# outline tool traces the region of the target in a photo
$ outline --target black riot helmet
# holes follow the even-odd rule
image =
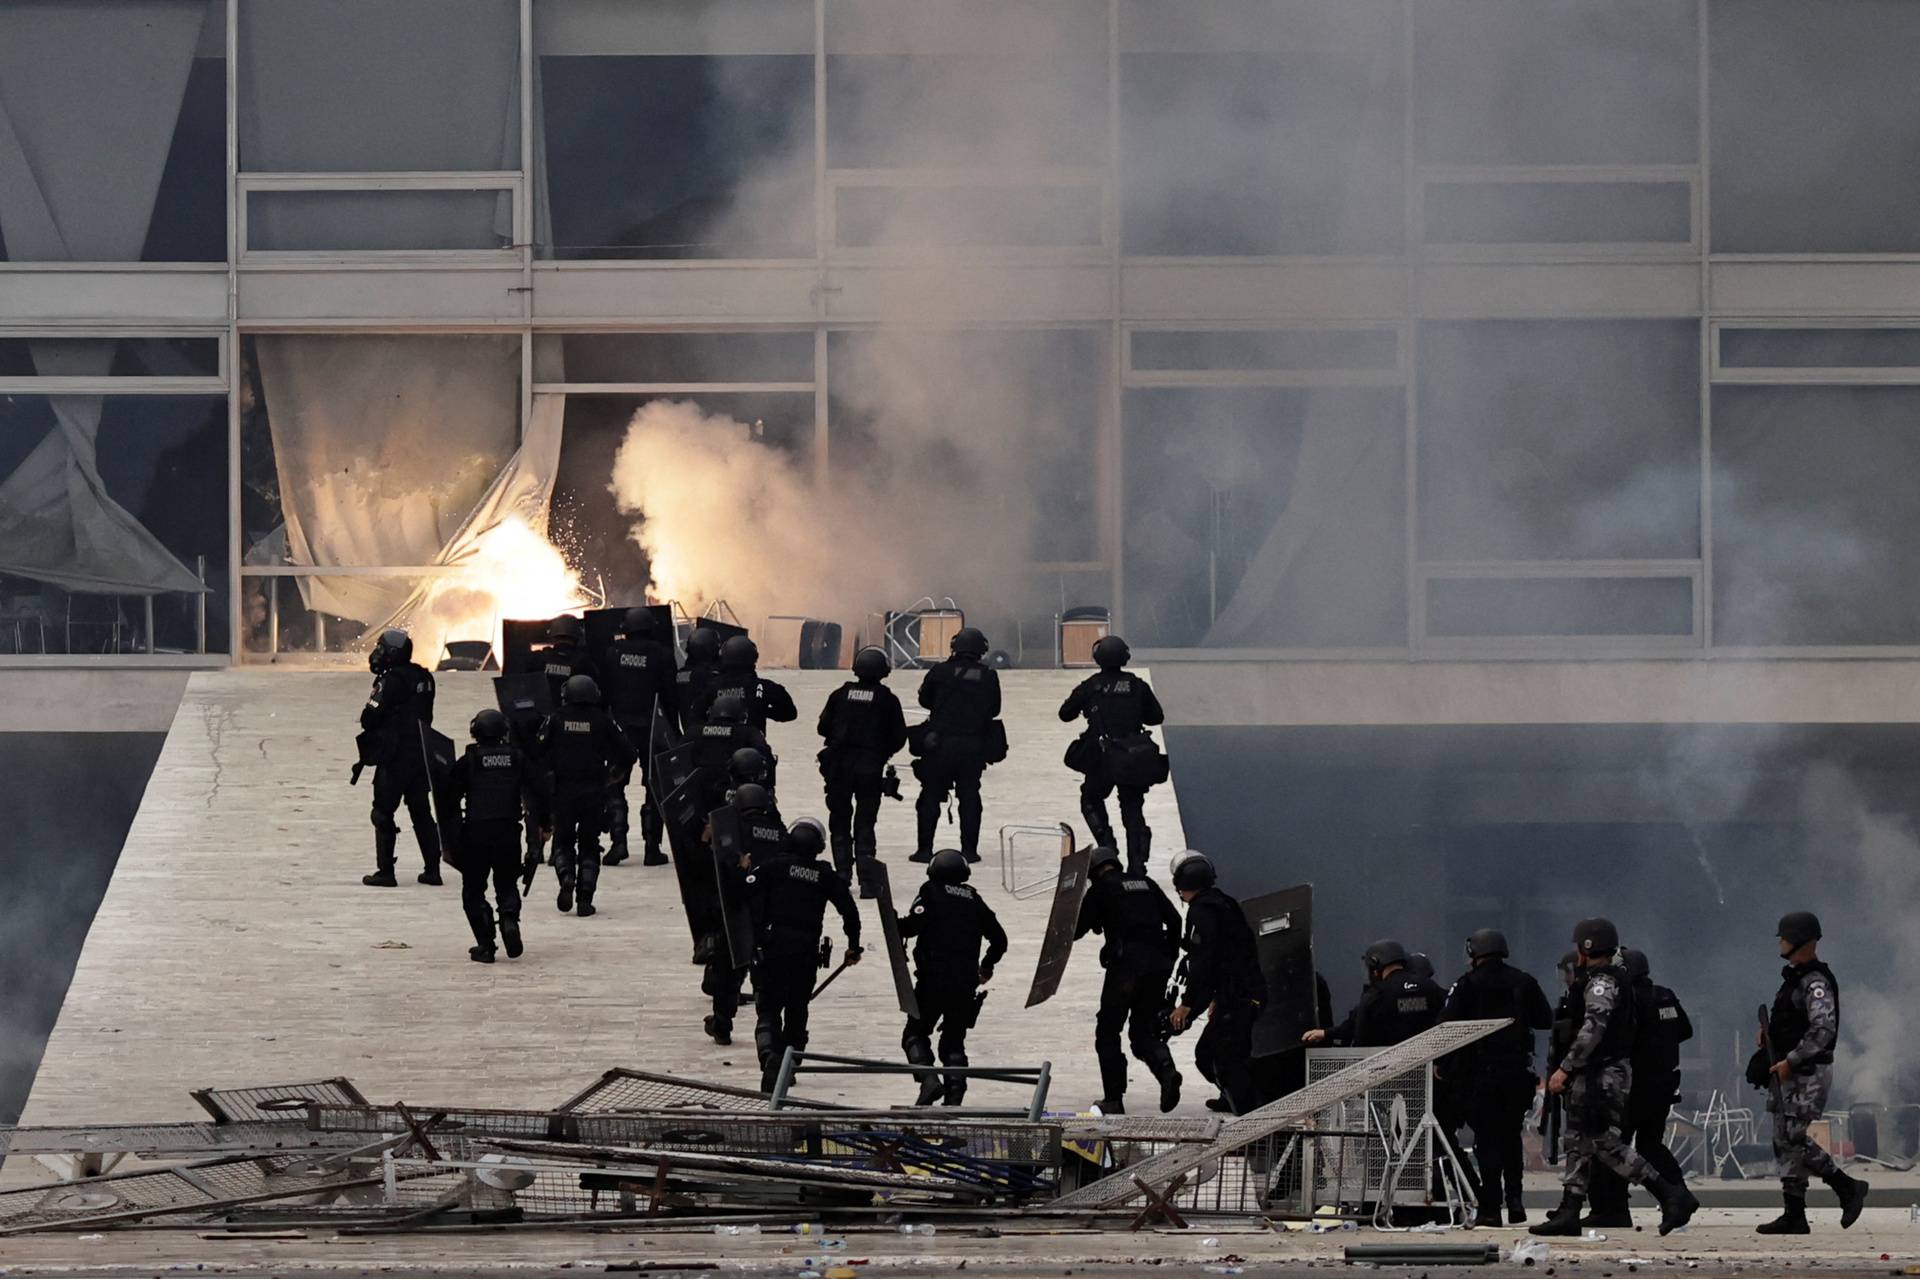
[[[1112,671],[1124,667],[1130,659],[1130,649],[1125,640],[1115,635],[1107,635],[1096,641],[1091,650],[1091,655],[1096,664],[1103,670]]]
[[[748,709],[745,700],[737,694],[725,693],[715,698],[710,708],[708,717],[710,721],[729,724],[743,724],[748,722]]]
[[[749,746],[736,749],[729,758],[728,769],[730,780],[737,785],[748,783],[765,784],[768,774],[768,763],[763,753],[756,748]]]
[[[1435,969],[1431,958],[1423,952],[1413,952],[1407,957],[1404,970],[1414,977],[1430,981],[1435,978]]]
[[[579,643],[585,634],[582,620],[571,615],[562,615],[552,619],[548,624],[545,633],[548,640],[554,643],[566,642]]]
[[[1650,981],[1650,963],[1644,951],[1633,948],[1622,948],[1619,953],[1621,966],[1632,981]]]
[[[953,849],[944,849],[935,853],[929,865],[928,877],[932,882],[944,884],[961,884],[970,877],[970,866],[961,851]]]
[[[953,636],[950,644],[951,652],[958,656],[969,656],[977,659],[983,657],[989,650],[988,640],[984,633],[977,628],[968,626],[961,629]]]
[[[584,674],[576,674],[566,679],[561,690],[561,700],[564,705],[590,705],[598,703],[600,699],[600,691],[596,682],[591,676]]]
[[[857,679],[867,682],[877,682],[885,679],[891,669],[891,664],[884,650],[877,647],[869,646],[860,650],[853,658],[852,671]]]
[[[655,622],[652,612],[646,607],[636,606],[628,609],[622,619],[621,634],[633,638],[653,638]]]
[[[1088,867],[1089,878],[1096,876],[1107,866],[1119,867],[1122,857],[1116,848],[1109,846],[1100,846],[1093,849],[1090,856]]]
[[[753,669],[759,656],[757,647],[750,637],[745,635],[735,635],[727,638],[719,648],[719,663],[724,670],[737,671]]]
[[[478,712],[473,718],[470,724],[470,733],[477,742],[488,743],[499,742],[507,737],[509,729],[508,721],[504,714],[496,708],[485,708]]]
[[[773,808],[772,796],[764,786],[754,783],[746,783],[735,788],[732,794],[732,806],[738,811],[767,811]]]
[[[826,848],[826,834],[818,819],[807,817],[798,819],[789,826],[785,847],[788,853],[800,859],[811,859],[820,856]]]
[[[1503,933],[1498,930],[1489,928],[1477,930],[1469,936],[1466,943],[1467,953],[1470,960],[1494,957],[1507,958],[1510,954],[1509,945]]]
[[[1574,928],[1572,940],[1578,952],[1589,957],[1603,957],[1613,955],[1619,948],[1619,941],[1616,927],[1611,921],[1600,917],[1580,920]]]
[[[689,663],[699,662],[712,663],[717,661],[720,648],[720,640],[717,632],[707,627],[697,627],[689,635],[686,642],[686,656]]]
[[[1395,964],[1404,965],[1408,962],[1408,953],[1402,944],[1392,939],[1383,939],[1373,943],[1363,951],[1362,958],[1365,965],[1370,974],[1376,974]]]
[[[404,665],[412,660],[413,646],[410,636],[403,630],[394,628],[383,631],[369,655],[369,665],[373,671],[378,672]]]
[[[1813,913],[1805,911],[1795,911],[1782,916],[1777,927],[1777,937],[1796,949],[1809,943],[1821,939],[1823,935],[1820,922]]]
[[[1172,881],[1176,891],[1199,891],[1213,886],[1217,881],[1217,874],[1214,864],[1204,854],[1194,850],[1188,850],[1173,866]]]

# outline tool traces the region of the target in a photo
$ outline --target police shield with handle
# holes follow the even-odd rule
[[[935,1063],[933,1036],[938,1030],[938,1063],[959,1069],[967,1066],[966,1035],[976,1022],[987,992],[983,989],[1008,947],[1007,935],[987,902],[968,884],[970,865],[958,850],[937,851],[929,865],[926,879],[907,914],[897,922],[900,937],[916,939],[914,953],[916,1015],[909,1016],[902,1034],[902,1049],[910,1065],[931,1068]],[[939,1099],[949,1106],[959,1105],[967,1090],[967,1076],[926,1070],[919,1073],[920,1086],[915,1105],[926,1106]]]
[[[1126,843],[1127,871],[1143,875],[1150,865],[1151,831],[1143,814],[1147,790],[1168,778],[1168,764],[1148,729],[1164,722],[1164,711],[1145,679],[1125,669],[1131,649],[1122,638],[1109,634],[1095,643],[1091,654],[1101,670],[1080,683],[1059,708],[1059,719],[1069,723],[1084,716],[1089,727],[1069,747],[1063,760],[1068,768],[1082,774],[1081,809],[1096,847],[1116,846],[1105,800],[1117,790]]]
[[[970,864],[980,860],[978,847],[983,816],[981,785],[985,768],[1006,759],[1008,751],[1005,729],[1000,720],[1001,692],[997,672],[983,661],[990,647],[986,635],[975,627],[964,627],[953,635],[950,658],[928,669],[918,693],[918,704],[929,711],[927,720],[908,729],[908,747],[916,759],[913,768],[922,790],[916,802],[917,844],[910,861],[930,863],[942,808],[949,794],[957,796],[961,854]]]
[[[412,640],[403,630],[388,629],[381,634],[369,654],[369,667],[374,677],[373,693],[361,713],[357,760],[349,780],[356,785],[365,766],[374,767],[371,819],[375,832],[376,872],[362,877],[364,886],[395,887],[395,851],[399,830],[395,816],[403,801],[424,864],[416,882],[438,887],[443,881],[440,873],[441,841],[432,810],[430,765],[422,746],[422,730],[432,726],[436,685],[432,674],[414,662]]]
[[[1566,1094],[1567,1155],[1561,1203],[1547,1219],[1529,1230],[1537,1236],[1577,1236],[1581,1233],[1580,1212],[1595,1164],[1603,1164],[1625,1179],[1644,1186],[1661,1205],[1660,1235],[1685,1226],[1700,1204],[1685,1186],[1664,1179],[1621,1138],[1630,1092],[1636,1012],[1625,971],[1617,964],[1618,934],[1611,921],[1596,918],[1579,921],[1573,934],[1580,981],[1572,988],[1574,1032],[1569,1048],[1548,1081],[1549,1092]]]
[[[1780,955],[1787,961],[1772,1009],[1762,1008],[1756,1053],[1748,1068],[1749,1082],[1769,1089],[1768,1109],[1774,1116],[1773,1148],[1782,1179],[1783,1215],[1756,1228],[1762,1234],[1809,1234],[1805,1203],[1810,1175],[1820,1177],[1840,1200],[1842,1229],[1853,1226],[1867,1202],[1869,1183],[1848,1176],[1810,1136],[1809,1125],[1823,1113],[1830,1091],[1840,1022],[1839,986],[1833,972],[1816,954],[1823,929],[1811,912],[1797,911],[1781,917],[1777,930]]]
[[[661,845],[663,826],[648,779],[663,736],[661,729],[674,723],[675,670],[672,649],[656,635],[658,623],[652,611],[642,606],[628,609],[621,622],[620,635],[606,651],[605,691],[608,711],[638,754],[637,768],[642,786],[641,822],[644,845],[643,866],[667,865]],[[627,860],[630,817],[628,789],[636,769],[630,767],[613,780],[609,794],[608,830],[610,843],[605,865],[617,865]]]
[[[763,861],[753,852],[741,859],[742,887],[752,921],[754,938],[753,977],[756,1000],[755,1044],[762,1071],[761,1090],[772,1092],[787,1050],[803,1051],[808,1043],[808,1018],[822,955],[831,953],[822,932],[825,908],[831,904],[840,916],[846,939],[845,967],[857,963],[862,953],[859,913],[844,881],[818,861],[827,843],[818,821],[803,817],[787,830],[783,852]]]

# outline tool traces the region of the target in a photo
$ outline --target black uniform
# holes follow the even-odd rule
[[[1327,1032],[1328,1043],[1359,1047],[1383,1047],[1402,1043],[1437,1023],[1447,995],[1433,980],[1415,975],[1402,967],[1371,982],[1346,1018]]]
[[[1004,757],[1004,729],[997,723],[1001,708],[1001,691],[996,670],[972,656],[961,653],[930,668],[921,684],[917,702],[928,710],[926,752],[915,762],[914,771],[922,786],[916,803],[918,860],[931,853],[942,806],[950,792],[957,795],[959,806],[960,849],[970,860],[977,860],[982,817],[981,780],[986,767]]]
[[[777,855],[763,865],[756,856],[742,883],[753,918],[755,934],[754,981],[756,1004],[755,1042],[762,1070],[762,1090],[772,1091],[787,1048],[802,1051],[807,1047],[809,1006],[816,977],[825,907],[831,903],[841,918],[849,956],[859,951],[861,930],[858,911],[844,881],[816,859]]]
[[[712,1010],[704,1025],[708,1034],[723,1042],[729,1039],[749,969],[735,967],[716,895],[711,938],[706,948],[701,991],[711,999]],[[731,798],[727,804],[737,812],[741,857],[756,864],[775,861],[783,855],[788,830],[776,807],[746,807]],[[737,863],[719,868],[727,875],[735,891],[745,892],[745,867]],[[756,1002],[760,987],[756,979]]]
[[[675,676],[674,708],[683,737],[693,737],[713,699],[709,695],[713,682],[719,678],[720,670],[717,661],[702,660],[689,657],[687,663]]]
[[[637,754],[642,788],[641,821],[647,861],[656,865],[660,859],[661,818],[646,785],[654,752],[671,744],[677,674],[671,649],[657,640],[626,636],[615,641],[607,653],[607,668],[603,690],[607,708]],[[609,865],[626,860],[630,811],[627,790],[633,775],[631,770],[615,779],[610,794],[608,825],[610,838]]]
[[[561,701],[561,692],[566,680],[575,675],[587,675],[599,682],[600,672],[588,651],[573,639],[562,639],[530,651],[525,669],[529,672],[544,674],[548,681],[552,704],[558,706]]]
[[[498,928],[510,951],[519,950],[520,895],[518,889],[520,820],[523,808],[538,813],[545,809],[540,787],[544,777],[517,746],[504,741],[470,744],[449,775],[449,791],[457,807],[451,817],[455,831],[452,843],[462,877],[462,905],[480,950],[494,951],[495,913],[485,894],[490,875],[498,910]]]
[[[720,666],[698,695],[699,699],[695,704],[695,719],[704,723],[715,700],[730,693],[742,698],[747,707],[748,721],[763,734],[768,721],[784,723],[797,719],[798,711],[789,693],[782,685],[761,676],[751,667],[736,669]]]
[[[708,812],[724,803],[730,786],[729,763],[734,753],[741,748],[753,748],[767,759],[768,772],[765,784],[769,791],[775,790],[777,761],[764,734],[750,724],[731,724],[715,721],[698,724],[691,738],[692,762],[702,797],[702,808]]]
[[[438,881],[440,857],[439,837],[430,802],[430,779],[422,730],[432,725],[436,684],[432,673],[417,664],[409,662],[388,668],[376,676],[373,693],[360,715],[363,738],[362,762],[373,764],[371,821],[376,833],[376,861],[379,874],[393,875],[398,828],[395,815],[403,801],[424,863],[423,878]]]
[[[1677,1184],[1683,1180],[1683,1171],[1664,1140],[1672,1103],[1678,1100],[1680,1083],[1679,1046],[1694,1035],[1690,1020],[1674,992],[1645,978],[1635,978],[1629,987],[1635,1008],[1635,1041],[1631,1057],[1632,1074],[1623,1136],[1660,1176]],[[1592,1172],[1588,1198],[1594,1212],[1615,1219],[1630,1211],[1627,1182],[1602,1165]]]
[[[921,1016],[907,1020],[901,1043],[908,1061],[916,1065],[934,1065],[933,1034],[939,1029],[938,1061],[953,1068],[969,1065],[964,1039],[977,1018],[984,993],[975,995],[1007,950],[1008,939],[994,912],[969,884],[924,882],[907,915],[898,922],[902,938],[915,938],[915,994]],[[947,1105],[958,1105],[966,1092],[965,1076],[940,1077],[930,1073],[922,1085],[922,1105],[932,1100],[938,1087]]]
[[[605,817],[610,778],[633,765],[635,752],[604,709],[597,705],[568,705],[552,713],[540,728],[539,750],[553,776],[553,864],[559,885],[558,904],[562,911],[573,909],[576,896],[580,915],[592,914],[600,861],[599,838]]]
[[[1157,1026],[1179,947],[1182,920],[1166,894],[1148,875],[1112,870],[1096,873],[1083,896],[1075,937],[1098,931],[1104,938],[1099,958],[1105,970],[1095,1026],[1095,1042],[1105,1102],[1122,1102],[1127,1082],[1127,1061],[1121,1047],[1121,1030],[1126,1026],[1130,1050],[1164,1086],[1177,1073],[1170,1049]]]
[[[831,851],[835,866],[845,878],[855,859],[877,855],[876,827],[885,769],[890,758],[906,744],[906,728],[900,700],[883,682],[855,680],[840,687],[829,696],[817,723],[824,744],[818,758],[825,789]]]
[[[1164,777],[1164,762],[1146,729],[1164,722],[1164,711],[1147,682],[1129,669],[1101,670],[1078,685],[1058,710],[1061,721],[1070,722],[1084,715],[1088,726],[1069,751],[1069,766],[1082,773],[1081,808],[1095,846],[1116,847],[1105,803],[1117,789],[1129,871],[1144,874],[1149,864],[1151,833],[1144,816],[1144,802],[1148,789]]]
[[[1258,1104],[1251,1068],[1251,1032],[1265,997],[1265,980],[1259,965],[1254,936],[1240,904],[1215,885],[1201,890],[1188,902],[1182,944],[1187,956],[1187,980],[1183,1001],[1196,1017],[1212,1005],[1206,1027],[1195,1047],[1195,1064],[1200,1073],[1219,1088],[1236,1113],[1244,1113]]]
[[[1441,1021],[1511,1018],[1514,1024],[1444,1059],[1445,1078],[1463,1100],[1465,1121],[1474,1131],[1474,1153],[1479,1167],[1483,1214],[1503,1198],[1510,1207],[1519,1207],[1523,1166],[1521,1132],[1538,1083],[1533,1061],[1533,1031],[1551,1029],[1554,1014],[1538,981],[1497,956],[1486,957],[1463,974],[1446,994]]]

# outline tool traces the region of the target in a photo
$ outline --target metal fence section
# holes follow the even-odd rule
[[[1304,1164],[1297,1185],[1303,1193],[1297,1206],[1305,1214],[1322,1204],[1378,1203],[1382,1198],[1390,1172],[1409,1145],[1416,1149],[1398,1179],[1395,1202],[1422,1202],[1432,1186],[1432,1132],[1420,1126],[1432,1107],[1432,1067],[1429,1063],[1387,1079],[1314,1115],[1311,1132],[1302,1134],[1296,1151]],[[1307,1079],[1309,1086],[1363,1061],[1382,1050],[1359,1048],[1320,1048],[1307,1051]]]
[[[235,1088],[194,1090],[191,1095],[218,1123],[281,1119],[298,1115],[309,1103],[366,1104],[367,1100],[347,1078],[335,1077],[316,1081]]]
[[[27,1127],[0,1129],[0,1154],[131,1154],[143,1157],[264,1154],[285,1151],[338,1148],[352,1143],[310,1129],[304,1117],[225,1123],[198,1122],[125,1125],[90,1125],[67,1127]]]
[[[1398,1045],[1373,1054],[1272,1103],[1225,1123],[1215,1141],[1204,1145],[1184,1144],[1161,1150],[1056,1200],[1056,1207],[1111,1210],[1142,1201],[1150,1205],[1159,1196],[1174,1196],[1197,1211],[1252,1212],[1269,1198],[1268,1178],[1279,1166],[1291,1133],[1310,1127],[1314,1116],[1497,1031],[1508,1023],[1508,1018],[1444,1023]]]
[[[761,1111],[773,1108],[769,1095],[748,1089],[617,1067],[556,1108],[561,1112],[596,1113],[632,1111],[645,1112],[698,1109],[728,1112]],[[782,1103],[789,1108],[834,1109],[827,1103],[789,1096]]]
[[[320,1170],[309,1155],[280,1155],[207,1161],[174,1168],[122,1173],[0,1193],[0,1235],[136,1220],[152,1216],[217,1210],[224,1206],[311,1194],[345,1187],[338,1170]]]

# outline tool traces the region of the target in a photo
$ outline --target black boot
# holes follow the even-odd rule
[[[376,870],[373,874],[362,877],[362,883],[367,886],[390,887],[397,886],[395,874],[395,847],[398,829],[387,830],[376,825]]]
[[[875,849],[863,848],[856,845],[853,860],[853,874],[858,886],[858,895],[861,900],[872,900],[878,896],[870,871],[878,864]]]
[[[931,850],[927,849],[916,849],[913,853],[909,855],[909,860],[916,863],[925,864],[931,862],[933,854]]]
[[[1094,1106],[1104,1115],[1125,1115],[1124,1099],[1116,1098],[1104,1098],[1095,1102]]]
[[[502,917],[499,925],[501,938],[507,957],[511,959],[517,959],[525,952],[516,917]]]
[[[1529,1218],[1520,1195],[1509,1195],[1506,1200],[1507,1220],[1509,1224],[1524,1224]]]
[[[1127,847],[1126,851],[1127,871],[1134,874],[1146,874],[1149,868],[1152,838],[1151,829],[1143,823],[1125,828]]]
[[[1841,1225],[1844,1230],[1856,1223],[1865,1206],[1870,1186],[1866,1181],[1853,1178],[1837,1169],[1834,1173],[1822,1179],[1839,1197],[1842,1212]]]
[[[1579,1220],[1582,1228],[1596,1228],[1631,1229],[1634,1224],[1629,1207],[1609,1206],[1596,1206]]]
[[[643,867],[654,867],[668,865],[670,860],[662,851],[658,845],[649,845],[644,852],[642,862]]]
[[[444,882],[437,862],[424,869],[416,878],[416,882],[423,885],[434,886],[442,886]]]
[[[1181,1097],[1182,1077],[1175,1066],[1170,1051],[1162,1059],[1153,1063],[1150,1068],[1160,1086],[1159,1107],[1161,1113],[1169,1113],[1178,1106]]]
[[[1644,1184],[1661,1206],[1660,1235],[1664,1236],[1684,1227],[1690,1220],[1700,1205],[1698,1199],[1683,1185],[1655,1177]]]
[[[471,961],[487,964],[495,963],[495,951],[490,947],[473,946],[469,948],[469,956]]]
[[[563,914],[572,912],[574,904],[572,885],[570,883],[560,886],[556,899],[557,910]]]
[[[1223,1095],[1210,1098],[1205,1102],[1205,1108],[1211,1112],[1233,1114],[1233,1107],[1231,1101]]]
[[[851,883],[853,879],[855,853],[851,839],[845,838],[831,839],[831,855],[833,866],[843,882]]]
[[[1471,1225],[1476,1228],[1489,1227],[1496,1228],[1503,1225],[1499,1205],[1488,1201],[1482,1201],[1477,1204],[1475,1216]]]
[[[1784,1211],[1779,1217],[1756,1227],[1756,1233],[1764,1235],[1802,1235],[1810,1233],[1810,1227],[1806,1216],[1804,1196],[1784,1195]]]
[[[930,1041],[924,1038],[907,1038],[903,1043],[903,1048],[909,1064],[916,1067],[932,1067],[935,1060]],[[941,1094],[944,1085],[938,1072],[928,1071],[919,1076],[919,1087],[914,1105],[921,1107],[930,1106]]]
[[[1577,1237],[1581,1234],[1580,1215],[1582,1198],[1569,1191],[1563,1191],[1563,1199],[1546,1220],[1530,1228],[1529,1234],[1538,1237]]]
[[[731,1043],[731,1021],[722,1022],[716,1015],[710,1014],[704,1020],[703,1025],[705,1032],[716,1045],[728,1047]]]

